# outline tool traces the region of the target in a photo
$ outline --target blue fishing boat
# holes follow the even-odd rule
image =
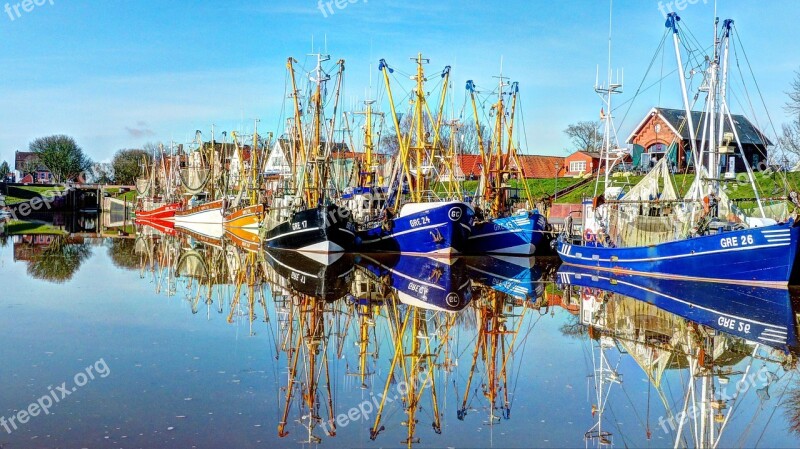
[[[512,216],[492,219],[488,221],[475,224],[468,239],[467,252],[471,254],[497,254],[525,256],[534,254],[543,237],[547,223],[545,217],[535,212],[522,211],[524,212]]]
[[[399,300],[404,304],[430,310],[452,312],[461,310],[467,306],[472,299],[471,282],[464,260],[460,258],[452,261],[444,261],[421,257],[401,254],[389,255],[361,255],[355,256],[356,264],[370,272],[379,279],[382,284],[389,287],[395,291]]]
[[[542,279],[543,271],[548,270],[547,262],[543,263],[532,257],[466,257],[467,268],[470,276],[474,283],[490,288],[515,298],[524,300],[538,298],[543,294],[545,285]]]
[[[386,252],[396,252],[416,255],[439,256],[447,256],[461,252],[466,248],[474,215],[472,208],[467,203],[453,202],[410,203],[403,205],[397,217],[385,219],[369,228],[356,233],[356,249],[363,253]]]
[[[478,88],[472,80],[467,81],[466,88],[472,104],[478,138],[477,146],[482,167],[476,192],[472,199],[478,216],[468,243],[468,253],[473,254],[500,254],[525,256],[534,254],[546,231],[547,221],[536,209],[530,210],[534,201],[527,183],[518,154],[513,133],[519,86],[517,82],[508,83],[501,73],[496,91],[497,100],[491,105],[491,113],[494,117],[491,136],[484,145],[476,98]],[[517,179],[521,187],[512,188],[511,179]],[[484,104],[490,99],[484,97],[479,103]]]
[[[788,349],[798,347],[797,332],[789,289],[777,289],[746,285],[734,285],[658,278],[647,276],[636,276],[624,274],[615,274],[588,268],[563,265],[558,269],[558,283],[608,291],[652,304],[661,309],[689,320],[750,341],[755,341],[773,347]]]
[[[417,71],[413,78],[416,82],[411,101],[413,119],[409,130],[403,130],[396,110],[388,75],[392,70],[383,59],[379,62],[379,70],[383,73],[399,148],[389,182],[387,198],[383,198],[381,189],[370,190],[378,196],[368,203],[372,208],[377,200],[379,215],[370,217],[361,227],[356,236],[356,250],[363,253],[384,252],[395,252],[431,256],[449,255],[463,252],[472,229],[474,214],[472,207],[462,201],[441,201],[433,189],[436,174],[442,171],[441,162],[453,159],[437,154],[443,151],[440,135],[441,119],[431,123],[425,83],[427,79],[422,66],[429,61],[420,54],[416,59]],[[441,71],[442,86],[447,86],[449,82],[450,66]],[[372,189],[373,175],[369,174],[361,187]],[[437,111],[437,117],[442,117],[444,101]],[[367,149],[371,147],[369,133],[366,133]]]
[[[596,242],[578,245],[572,244],[561,238],[558,244],[558,253],[564,263],[609,271],[619,274],[640,274],[675,279],[720,282],[771,287],[784,287],[788,285],[796,255],[800,229],[792,219],[784,223],[764,227],[736,230],[722,230],[717,233],[652,245],[633,247],[607,247]]]
[[[691,159],[697,162],[694,180],[683,198],[678,195],[667,157],[660,159],[640,182],[625,194],[608,184],[612,153],[625,154],[619,150],[612,150],[607,136],[604,150],[606,186],[605,194],[584,203],[582,238],[577,238],[568,231],[558,239],[557,251],[564,263],[626,274],[644,274],[665,278],[784,288],[790,281],[796,256],[800,230],[794,220],[779,216],[768,217],[740,140],[741,127],[728,110],[726,95],[727,67],[734,63],[729,60],[728,43],[732,21],[725,20],[711,55],[706,61],[707,68],[702,91],[707,94],[704,113],[691,111],[685,84],[678,34],[678,15],[671,13],[666,26],[672,29],[685,110],[678,128],[688,128]],[[721,159],[737,154],[742,158],[755,198],[757,217],[743,211],[727,196],[725,180],[733,178],[735,165],[729,162],[729,172],[721,173]],[[611,94],[621,90],[620,84],[610,84],[607,90],[609,111]],[[694,117],[705,117],[697,137]],[[611,128],[610,112],[606,120],[606,136]],[[764,148],[770,144],[766,138],[761,138]]]

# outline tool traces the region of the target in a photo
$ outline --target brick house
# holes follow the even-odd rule
[[[27,152],[15,151],[15,165],[14,169],[20,173],[20,183],[29,183],[48,184],[53,182],[53,177],[51,173],[45,166],[40,163],[37,155],[33,152]],[[33,167],[34,171],[28,171]]]
[[[600,167],[601,156],[599,152],[581,151],[576,151],[564,159],[564,163],[565,171],[560,175],[565,176],[571,176],[575,177],[594,172]]]
[[[665,157],[670,158],[672,167],[680,172],[693,166],[689,131],[684,109],[652,108],[635,128],[625,142],[633,146],[632,163],[636,167],[646,170],[655,162]],[[745,117],[741,115],[731,115],[745,155],[744,156],[752,168],[767,160],[768,148],[773,143]],[[742,172],[747,170],[738,147],[722,156],[720,164],[723,172]],[[701,138],[705,133],[705,114],[700,111],[692,111],[692,119],[696,130],[697,148],[701,147]],[[723,133],[732,133],[729,122],[724,122]],[[735,140],[730,146],[736,147]]]

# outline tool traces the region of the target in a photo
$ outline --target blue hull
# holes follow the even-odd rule
[[[430,310],[453,312],[464,309],[472,300],[471,282],[464,261],[460,259],[454,260],[452,264],[424,257],[405,255],[396,255],[370,256],[364,254],[356,256],[356,263],[396,291],[399,299],[404,304]]]
[[[542,267],[532,258],[513,258],[509,259],[492,257],[467,257],[466,262],[470,276],[474,282],[518,299],[526,300],[540,297],[544,292],[544,282],[542,282]]]
[[[392,252],[433,256],[459,253],[465,250],[475,212],[467,204],[459,202],[431,203],[431,207],[421,211],[391,219],[387,225],[380,225],[357,233],[356,250],[361,253]]]
[[[627,274],[640,274],[677,279],[746,284],[773,287],[784,287],[788,285],[794,264],[800,230],[791,222],[759,228],[732,231],[641,247],[618,248],[589,245],[574,245],[559,240],[558,253],[564,263]]]
[[[539,214],[528,213],[522,215],[493,219],[487,222],[475,224],[471,235],[468,240],[468,253],[473,254],[503,254],[523,256],[534,255],[537,247],[543,239],[543,233],[547,223],[545,217]]]
[[[789,290],[781,289],[665,279],[642,276],[618,275],[592,269],[563,265],[558,272],[559,283],[590,288],[594,288],[618,294],[651,304],[661,309],[689,320],[725,333],[785,350],[798,347],[797,333]]]

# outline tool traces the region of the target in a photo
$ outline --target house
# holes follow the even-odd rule
[[[518,156],[524,178],[527,179],[550,179],[563,176],[566,170],[565,157],[555,156],[529,155],[520,155]],[[516,169],[516,164],[512,162],[512,167]]]
[[[20,183],[29,183],[48,184],[54,181],[52,173],[46,167],[40,163],[37,155],[33,152],[27,152],[15,151],[15,170],[20,173]]]
[[[564,164],[565,170],[562,174],[562,176],[569,176],[576,177],[584,175],[588,173],[592,173],[601,167],[601,154],[598,152],[579,150],[566,157],[564,160]]]
[[[681,171],[694,166],[691,154],[690,134],[685,111],[680,109],[652,108],[628,137],[627,143],[633,145],[632,158],[633,165],[646,170],[651,166],[651,161],[656,162],[665,157],[669,158],[674,169]],[[756,167],[767,161],[768,147],[773,144],[764,134],[745,117],[741,115],[732,115],[732,120],[735,126],[746,159],[751,167]],[[727,148],[727,152],[722,154],[720,162],[721,170],[736,173],[746,171],[745,163],[734,140]],[[692,120],[696,130],[697,148],[701,147],[702,136],[706,133],[705,128],[707,115],[701,111],[692,111]],[[729,121],[725,120],[723,128],[723,135],[734,136]]]
[[[519,155],[518,159],[524,179],[551,179],[557,176],[562,176],[564,171],[564,157],[554,156],[526,155]],[[483,166],[480,155],[470,154],[462,154],[457,157],[457,161],[454,168],[455,172],[455,179],[459,181],[468,180],[474,180],[478,179],[483,169]],[[450,174],[446,170],[440,178],[444,182],[450,181]],[[511,161],[511,169],[516,170],[520,168],[517,166],[516,161]]]
[[[461,154],[456,157],[454,168],[454,179],[452,178],[448,168],[446,168],[439,178],[441,182],[472,180],[476,180],[479,178],[482,168],[481,156],[476,154]]]

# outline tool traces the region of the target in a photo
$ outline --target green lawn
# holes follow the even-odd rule
[[[6,195],[5,200],[6,205],[11,205],[27,201],[35,197],[41,196],[57,190],[59,191],[63,189],[59,187],[51,187],[28,185],[30,186],[9,186],[8,191],[8,195]]]
[[[755,179],[762,199],[773,197],[784,197],[786,193],[783,188],[784,182],[784,176],[790,190],[796,190],[800,184],[800,172],[771,174],[755,173]],[[755,194],[750,184],[746,174],[740,174],[738,180],[727,181],[723,183],[726,192],[732,200],[754,198]],[[594,196],[596,182],[592,182],[586,185],[558,198],[557,203],[580,203],[582,199]],[[680,196],[684,195],[694,180],[694,174],[674,175],[676,187]],[[621,177],[613,178],[615,185],[627,184],[635,186],[644,176],[632,176],[628,178]],[[601,187],[597,192],[603,192],[601,179]],[[747,208],[747,201],[741,205]]]
[[[41,222],[37,222],[17,220],[11,220],[6,226],[6,233],[9,235],[42,235],[67,234],[64,230],[57,228],[50,224]]]

